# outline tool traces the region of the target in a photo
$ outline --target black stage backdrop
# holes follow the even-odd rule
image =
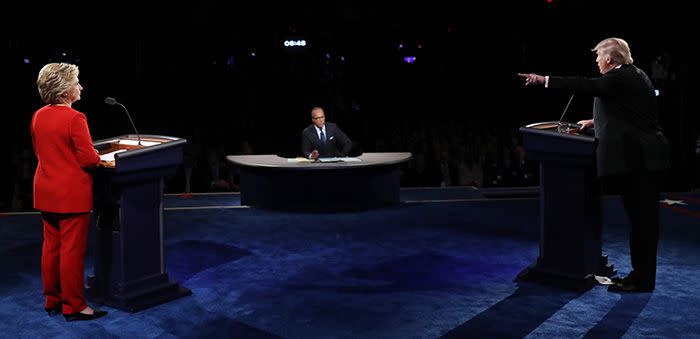
[[[651,75],[660,91],[659,102],[661,122],[673,146],[673,169],[666,190],[685,191],[700,187],[695,142],[698,138],[697,57],[690,46],[691,6],[659,1],[648,3],[544,0],[503,2],[406,4],[392,1],[381,5],[348,1],[300,4],[199,1],[180,5],[162,4],[147,8],[135,3],[111,2],[70,7],[30,5],[16,9],[16,22],[8,25],[3,50],[7,96],[1,140],[7,153],[0,169],[0,211],[31,209],[31,182],[35,164],[29,133],[30,116],[41,104],[35,85],[37,72],[46,62],[63,61],[79,64],[84,98],[73,107],[87,114],[94,140],[132,132],[125,113],[103,102],[110,95],[128,107],[140,132],[188,138],[187,166],[193,167],[193,191],[235,190],[235,174],[226,174],[225,155],[253,152],[297,156],[301,130],[310,123],[309,112],[313,106],[325,107],[328,121],[336,122],[355,141],[354,151],[407,151],[424,156],[426,164],[444,162],[456,167],[460,160],[507,169],[518,140],[517,127],[532,122],[558,119],[571,93],[524,87],[516,72],[596,76],[595,54],[589,50],[601,39],[615,35],[629,41],[636,65]],[[565,120],[574,122],[591,116],[592,98],[576,97]],[[411,181],[407,185],[458,185],[460,181],[441,179],[439,172],[434,180]],[[182,172],[168,182],[168,192],[183,192]],[[484,181],[480,185],[514,185],[522,183]],[[285,47],[284,41],[303,42],[306,46]],[[216,179],[227,181],[232,185],[216,186]]]

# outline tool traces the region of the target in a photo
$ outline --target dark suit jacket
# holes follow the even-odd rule
[[[318,133],[316,131],[315,125],[311,125],[304,129],[302,133],[302,153],[307,159],[313,150],[319,150],[319,157],[343,157],[347,156],[352,146],[351,140],[338,128],[336,124],[327,122],[325,123],[326,133],[326,143],[322,143],[319,139]]]
[[[550,76],[549,88],[565,88],[595,96],[593,109],[595,133],[598,140],[597,155],[597,164],[598,176],[604,176],[631,173],[663,170],[669,168],[668,144],[659,126],[656,99],[653,86],[647,75],[640,69],[632,65],[623,65],[619,68],[611,70],[602,76],[597,78],[563,77]]]

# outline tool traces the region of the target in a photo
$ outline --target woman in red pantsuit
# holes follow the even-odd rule
[[[93,146],[85,115],[71,107],[80,97],[82,87],[78,81],[78,66],[65,63],[49,63],[40,70],[37,81],[40,97],[48,104],[34,113],[31,123],[31,136],[38,163],[34,179],[34,208],[41,211],[44,239],[42,251],[42,270],[43,292],[46,298],[45,310],[50,314],[62,312],[67,320],[90,320],[104,316],[107,312],[96,310],[88,306],[84,297],[84,259],[87,243],[88,227],[92,205],[92,178],[89,171],[100,165],[100,158]]]

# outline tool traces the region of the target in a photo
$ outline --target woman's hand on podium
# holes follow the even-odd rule
[[[115,162],[114,160],[110,161],[105,161],[103,160],[99,162],[98,167],[109,168],[114,168],[115,166]]]

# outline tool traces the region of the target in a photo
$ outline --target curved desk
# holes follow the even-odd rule
[[[241,204],[250,206],[288,208],[366,208],[398,203],[400,190],[400,167],[411,158],[411,153],[365,153],[358,157],[359,162],[335,162],[331,163],[313,162],[291,162],[287,159],[274,155],[251,155],[227,156],[227,160],[236,166],[240,173],[240,182]]]

